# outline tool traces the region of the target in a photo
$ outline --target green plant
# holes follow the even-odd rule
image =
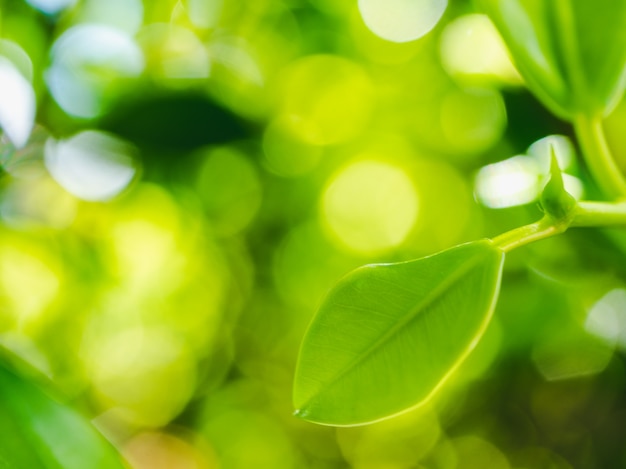
[[[2,351],[0,363],[0,432],[3,436],[3,447],[0,453],[0,467],[15,468],[55,468],[78,469],[85,468],[120,469],[126,466],[113,448],[84,417],[56,397],[53,392],[45,389],[49,386],[30,367]]]
[[[603,134],[602,121],[623,95],[626,79],[626,4],[620,0],[546,2],[542,0],[483,0],[482,5],[502,35],[519,70],[531,91],[551,112],[573,124],[581,149],[581,154],[606,202],[577,202],[566,192],[553,148],[550,179],[541,196],[542,219],[487,240],[471,242],[422,259],[406,262],[365,266],[349,274],[331,290],[313,320],[303,340],[296,373],[293,397],[297,415],[314,422],[339,426],[369,423],[397,414],[424,402],[438,390],[469,354],[483,334],[492,315],[499,291],[503,261],[509,251],[562,233],[570,227],[589,227],[626,225],[626,203],[620,202],[626,195],[626,183]]]

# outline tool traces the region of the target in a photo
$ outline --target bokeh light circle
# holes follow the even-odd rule
[[[506,126],[506,112],[503,99],[499,92],[486,89],[452,90],[443,99],[441,110],[441,124],[444,135],[451,144],[457,147],[457,152],[478,153],[487,149],[500,138]]]
[[[440,52],[443,66],[451,76],[465,78],[473,77],[508,85],[521,85],[522,80],[510,59],[502,39],[493,24],[485,14],[472,14],[459,17],[445,27],[441,37]]]
[[[432,30],[442,17],[448,4],[447,0],[358,0],[358,6],[365,23],[372,32],[384,39],[400,43],[412,41],[420,38]]]
[[[116,408],[124,420],[142,425],[158,427],[168,422],[181,411],[193,392],[196,380],[195,356],[181,337],[161,327],[132,327],[104,338],[100,341],[89,345],[87,357],[89,366],[92,371],[93,384],[99,398],[103,404]],[[166,389],[167,392],[154,392],[155,389]]]
[[[51,65],[47,70],[45,78],[51,95],[63,110],[73,116],[84,118],[92,118],[102,114],[105,97],[111,92],[116,78],[135,77],[144,70],[144,58],[142,52],[131,36],[111,26],[91,24],[74,26],[56,40],[51,51]]]
[[[0,57],[0,127],[15,147],[19,148],[25,145],[29,137],[34,124],[36,108],[36,97],[31,85],[15,66],[9,61]]]
[[[284,77],[284,106],[283,113],[287,116],[294,132],[305,142],[316,145],[328,145],[346,142],[360,134],[368,122],[372,110],[374,91],[370,78],[360,65],[344,58],[330,55],[314,55],[300,60],[288,69]]]
[[[262,185],[256,167],[247,156],[236,148],[222,147],[203,151],[203,163],[197,178],[197,188],[208,218],[215,233],[224,236],[229,236],[239,232],[248,226],[252,221],[260,208],[262,199]]]
[[[90,201],[102,201],[110,199],[120,193],[128,186],[135,176],[137,171],[132,157],[134,150],[131,145],[111,135],[97,131],[85,131],[77,134],[69,139],[56,142],[50,139],[45,148],[45,163],[52,177],[67,191],[79,198]]]
[[[44,13],[52,15],[57,13],[75,4],[77,0],[26,0],[30,5],[38,9]]]
[[[329,230],[341,243],[353,250],[364,253],[385,250],[400,245],[414,226],[418,213],[418,197],[413,183],[409,177],[401,168],[375,160],[364,160],[351,164],[332,177],[323,194],[322,211]]]
[[[262,141],[266,167],[272,172],[280,176],[287,177],[293,177],[305,174],[313,169],[318,163],[321,157],[322,149],[317,146],[311,145],[304,141],[295,133],[284,118],[278,118],[271,122],[265,130]]]

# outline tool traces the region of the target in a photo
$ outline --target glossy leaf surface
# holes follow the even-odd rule
[[[487,239],[462,245],[422,259],[401,263],[364,266],[345,276],[328,295],[308,329],[301,348],[295,379],[294,400],[297,415],[307,420],[330,425],[354,425],[372,422],[399,413],[424,401],[446,380],[478,341],[491,317],[499,288],[504,254]]]
[[[19,376],[2,362],[0,369],[0,468],[59,469],[121,469],[125,467],[113,449],[86,419],[70,408],[58,402],[37,386]]]
[[[619,100],[623,92],[626,78],[626,3],[622,0],[562,0],[556,1],[534,0],[482,0],[482,4],[503,37],[519,70],[524,77],[529,87],[546,106],[559,116],[568,119],[579,113],[590,115],[609,112]]]

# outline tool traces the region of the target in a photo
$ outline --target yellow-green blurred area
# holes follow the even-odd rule
[[[470,469],[621,467],[626,463],[624,446],[626,321],[625,238],[621,232],[576,231],[516,252],[508,259],[500,302],[487,334],[447,386],[427,405],[393,419],[364,427],[335,429],[307,423],[292,416],[291,387],[300,340],[323,295],[342,275],[362,264],[414,259],[474,239],[492,236],[541,217],[536,203],[548,171],[549,144],[556,145],[567,188],[577,197],[593,197],[597,191],[578,162],[569,127],[549,115],[527,92],[491,22],[468,0],[1,0],[0,5],[0,161],[3,169],[0,200],[0,343],[47,375],[122,452],[133,469],[355,468],[360,469]],[[609,137],[618,154],[626,155],[626,107],[623,103],[608,120]]]

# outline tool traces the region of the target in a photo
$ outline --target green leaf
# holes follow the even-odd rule
[[[502,35],[517,66],[532,92],[556,115],[571,120],[577,114],[595,115],[608,113],[622,96],[626,82],[626,3],[622,0],[481,0],[484,8]]]
[[[577,42],[582,72],[585,78],[585,89],[580,92],[586,91],[590,99],[589,106],[596,106],[606,112],[612,110],[622,97],[626,83],[626,3],[622,0],[570,0],[573,16],[575,20],[574,28],[570,32],[573,38]]]
[[[41,388],[20,376],[3,362],[0,365],[0,468],[57,469],[122,469],[126,467],[114,450],[85,418],[70,408],[61,403]]]
[[[329,293],[306,333],[301,349],[295,377],[294,400],[296,415],[314,422],[332,425],[354,425],[372,422],[402,412],[427,400],[443,383],[470,352],[485,330],[494,309],[500,282],[504,254],[487,239],[462,245],[422,259],[402,263],[365,266],[350,273]]]

